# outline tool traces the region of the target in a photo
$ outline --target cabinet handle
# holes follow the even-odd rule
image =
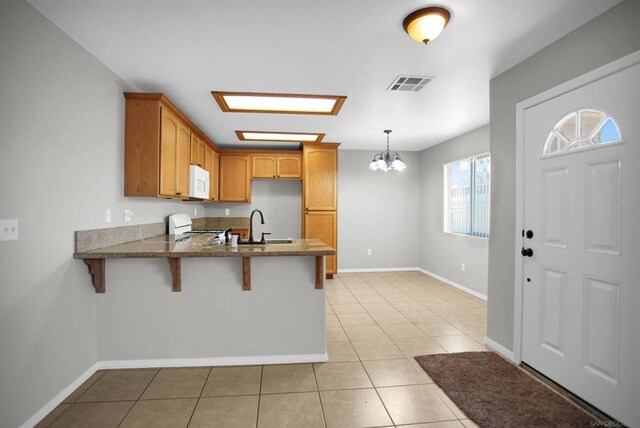
[[[273,178],[277,177],[275,176],[277,175],[273,175]]]
[[[181,192],[176,192],[176,195],[181,195]]]

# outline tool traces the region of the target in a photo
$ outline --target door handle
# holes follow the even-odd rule
[[[521,250],[521,255],[525,257],[532,257],[533,253],[533,250],[530,248],[524,248],[524,246]]]

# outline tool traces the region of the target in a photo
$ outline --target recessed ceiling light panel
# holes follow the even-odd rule
[[[321,142],[325,134],[323,133],[305,133],[283,132],[252,131],[243,131],[235,130],[236,134],[241,141],[267,141],[272,142],[276,141],[279,142]]]
[[[217,92],[215,91],[211,93],[223,112],[271,113],[297,114],[337,115],[347,97],[344,96],[310,95],[300,94],[243,93],[241,92]]]

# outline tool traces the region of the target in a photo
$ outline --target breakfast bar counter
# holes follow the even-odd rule
[[[315,257],[315,287],[319,289],[323,287],[324,277],[324,256],[335,255],[336,251],[318,239],[297,239],[285,244],[280,243],[274,244],[269,243],[232,246],[212,244],[212,238],[207,235],[195,235],[177,238],[173,235],[162,235],[119,244],[107,247],[74,252],[74,258],[83,259],[88,266],[96,293],[102,293],[106,292],[105,267],[105,259],[112,258],[166,258],[169,264],[172,278],[172,290],[178,292],[182,290],[181,275],[181,258],[226,257],[242,257],[243,263],[242,289],[246,291],[251,290],[251,257],[270,257],[311,256]]]
[[[268,240],[266,245],[255,244],[249,245],[239,245],[236,249],[228,245],[209,245],[211,238],[207,235],[193,235],[186,238],[175,239],[173,235],[164,235],[121,244],[108,247],[76,252],[73,257],[80,259],[113,258],[169,258],[200,257],[254,257],[277,256],[320,256],[335,255],[336,251],[318,239],[295,239],[291,244],[270,244]]]

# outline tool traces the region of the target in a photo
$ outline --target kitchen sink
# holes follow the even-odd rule
[[[266,242],[268,245],[275,244],[289,244],[293,243],[293,240],[289,239],[267,239]]]
[[[237,244],[239,245],[270,245],[285,244],[289,244],[293,243],[293,240],[289,239],[267,239],[264,244],[259,241],[253,241],[255,242],[251,243],[248,241],[242,241]]]

